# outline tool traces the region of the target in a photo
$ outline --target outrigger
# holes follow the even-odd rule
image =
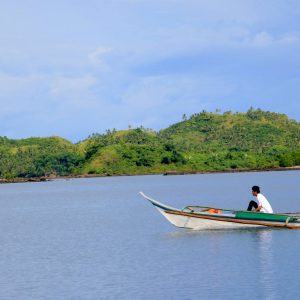
[[[142,192],[140,192],[141,195],[153,204],[168,221],[177,227],[197,230],[216,229],[230,229],[249,228],[270,227],[295,229],[300,227],[300,213],[265,213],[259,212],[238,210],[218,208],[202,206],[196,206],[188,205],[181,209],[174,208],[161,203],[147,196]]]

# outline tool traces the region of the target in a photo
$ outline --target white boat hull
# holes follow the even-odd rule
[[[162,215],[171,223],[176,227],[185,228],[196,230],[209,230],[228,229],[251,228],[261,228],[266,226],[261,225],[251,224],[247,224],[221,221],[208,219],[196,218],[195,217],[179,215],[171,214],[163,210],[164,209],[157,208]]]

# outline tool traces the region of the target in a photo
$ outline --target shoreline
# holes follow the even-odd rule
[[[244,169],[222,170],[198,171],[169,171],[162,173],[134,174],[113,174],[115,175],[107,174],[84,174],[80,175],[60,176],[39,177],[27,178],[18,178],[8,179],[0,178],[0,184],[17,183],[43,182],[58,180],[68,180],[82,178],[92,178],[109,177],[132,176],[155,175],[169,176],[184,175],[208,174],[244,173],[251,172],[260,172],[283,171],[300,171],[300,166],[294,166],[292,167],[283,167],[263,169]]]
[[[166,172],[163,174],[164,176],[171,175],[181,175],[200,174],[207,174],[234,173],[238,173],[257,172],[262,172],[281,171],[293,171],[300,170],[300,166],[295,166],[293,167],[279,167],[275,168],[259,169],[241,169],[223,170],[219,170],[201,171],[181,172],[174,171]]]

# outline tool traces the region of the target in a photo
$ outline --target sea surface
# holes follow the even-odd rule
[[[251,187],[258,184],[276,212],[300,211],[300,171],[262,172],[173,176],[162,175],[61,180],[37,183],[0,184],[0,299],[28,300],[39,299],[124,299],[128,300],[141,299],[291,299],[300,299],[300,230],[280,229],[268,229],[201,231],[178,229],[166,221],[153,206],[139,195],[139,190],[162,202],[180,208],[190,204],[245,209],[252,198]]]

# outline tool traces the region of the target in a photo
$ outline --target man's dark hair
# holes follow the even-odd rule
[[[252,189],[252,191],[259,193],[260,193],[260,187],[258,186],[253,186]]]

